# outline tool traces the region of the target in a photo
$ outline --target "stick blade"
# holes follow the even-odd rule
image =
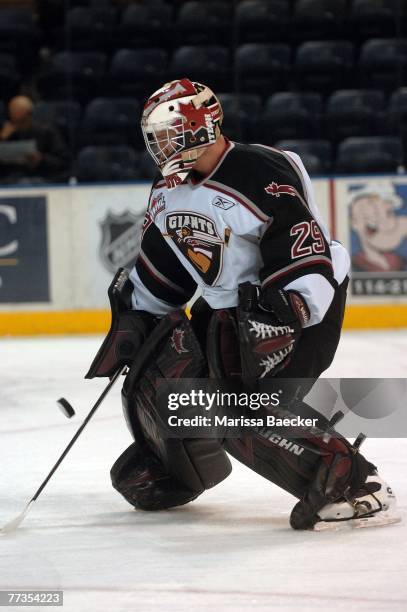
[[[28,512],[34,500],[31,500],[27,505],[25,509],[16,517],[4,525],[0,530],[0,535],[5,535],[14,532],[24,520],[26,515]]]

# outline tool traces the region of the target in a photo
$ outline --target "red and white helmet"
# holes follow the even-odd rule
[[[223,118],[223,112],[219,101],[212,91],[205,85],[185,79],[180,79],[166,84],[150,96],[144,107],[141,122],[141,126],[147,149],[157,164],[166,182],[167,187],[171,189],[182,183],[186,178],[196,161],[208,146],[215,143],[220,133],[220,128]]]

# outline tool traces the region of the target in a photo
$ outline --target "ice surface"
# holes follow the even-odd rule
[[[64,589],[64,611],[83,612],[159,611],[164,612],[194,611],[345,610],[407,610],[407,440],[367,440],[363,449],[396,491],[404,520],[401,524],[385,528],[338,532],[305,533],[291,531],[287,521],[295,499],[236,462],[230,478],[185,507],[159,513],[135,512],[110,486],[109,470],[116,457],[132,442],[121,413],[119,383],[103,404],[15,534],[0,537],[0,589]],[[1,373],[0,400],[0,525],[21,512],[51,468],[106,384],[105,380],[84,381],[83,377],[102,339],[97,336],[42,339],[4,339],[0,341]],[[390,332],[351,332],[344,334],[334,365],[328,371],[329,376],[350,376],[407,377],[407,330]],[[65,395],[78,413],[72,420],[64,418],[55,401]]]

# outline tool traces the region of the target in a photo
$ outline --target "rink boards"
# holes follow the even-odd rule
[[[83,333],[103,333],[109,325],[110,315],[108,308],[107,288],[117,267],[131,267],[139,249],[142,224],[150,190],[148,183],[89,186],[10,188],[0,190],[0,335],[15,335]],[[346,328],[407,327],[407,178],[403,175],[366,177],[320,178],[313,181],[319,208],[332,235],[346,246],[352,257],[352,277],[345,323]]]

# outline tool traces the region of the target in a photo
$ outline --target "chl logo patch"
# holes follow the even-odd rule
[[[224,243],[220,238],[213,220],[201,214],[193,214],[189,212],[178,211],[180,212],[167,214],[166,219],[166,232],[171,238],[177,247],[203,279],[206,284],[211,285],[215,283],[221,273]]]
[[[148,210],[151,217],[152,221],[155,221],[157,215],[165,209],[166,203],[164,195],[161,191],[160,193],[153,198],[151,202],[151,204]]]
[[[235,206],[235,202],[219,196],[218,196],[212,201],[212,205],[220,208],[224,210],[227,210]]]
[[[297,191],[293,186],[284,184],[280,185],[275,182],[273,182],[266,186],[265,189],[266,193],[273,196],[280,197],[281,194],[287,194],[293,196],[297,196]]]
[[[145,233],[150,226],[155,220],[158,214],[164,210],[165,210],[166,204],[165,197],[161,191],[158,195],[153,198],[149,207],[146,213],[143,224],[142,233],[142,239]]]

